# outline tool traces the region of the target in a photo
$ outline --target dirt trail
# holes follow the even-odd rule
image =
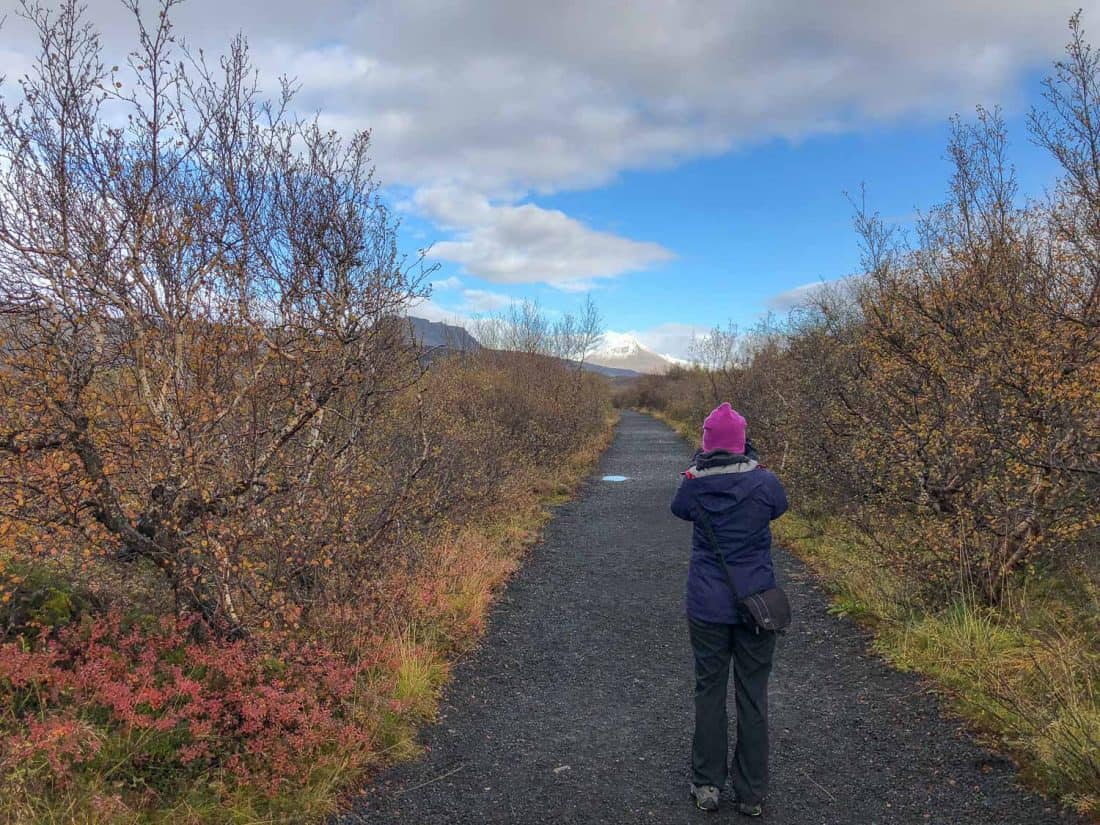
[[[639,414],[625,413],[614,442],[578,498],[558,510],[544,537],[495,609],[482,646],[458,666],[437,723],[424,731],[425,756],[385,773],[337,823],[471,824],[476,823],[686,823],[749,822],[726,807],[715,816],[693,810],[688,799],[688,754],[692,717],[691,659],[681,601],[691,529],[671,516],[667,506],[689,454],[683,442],[663,424]],[[826,614],[826,598],[802,564],[779,550],[775,557],[796,614],[796,627],[780,641],[771,689],[772,787],[763,822],[791,825],[818,823],[957,823],[997,825],[1075,821],[1049,803],[1014,787],[1011,766],[970,741],[955,722],[944,718],[917,679],[892,671],[867,653],[865,636],[851,623]],[[629,480],[619,483],[598,481],[603,474],[622,474]]]

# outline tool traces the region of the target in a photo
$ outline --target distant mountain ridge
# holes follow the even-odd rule
[[[464,352],[473,352],[481,349],[481,344],[463,327],[442,322],[435,322],[410,315],[407,319],[410,324],[413,337],[418,344],[427,349],[441,349]]]
[[[629,343],[625,348],[620,336],[615,333],[609,333],[613,337],[612,350],[602,346],[595,355],[588,358],[581,366],[585,370],[612,378],[635,378],[643,372],[657,371],[654,367],[668,368],[673,362],[637,344],[644,351],[640,359],[634,346]],[[443,352],[475,352],[482,349],[482,345],[462,326],[432,321],[423,318],[407,316],[412,336],[418,345],[430,351]],[[639,363],[650,368],[643,370],[630,365],[634,363]],[[658,360],[653,361],[647,355]]]
[[[653,374],[663,374],[676,365],[688,365],[686,361],[658,353],[642,344],[636,337],[628,333],[607,332],[604,336],[601,345],[588,359],[590,363],[601,367],[638,373]]]
[[[586,361],[582,365],[583,369],[592,372],[612,378],[629,378],[638,377],[641,373],[635,370],[624,368],[610,367]]]

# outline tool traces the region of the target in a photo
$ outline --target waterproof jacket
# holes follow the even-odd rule
[[[785,490],[775,475],[746,456],[717,451],[697,454],[695,464],[685,472],[671,505],[673,515],[694,522],[692,554],[686,590],[686,605],[689,616],[698,620],[715,623],[752,624],[751,616],[740,604],[741,599],[776,586],[771,550],[770,522],[784,513],[789,505]],[[737,591],[731,591],[726,575],[717,559],[700,518],[703,513],[709,518]]]

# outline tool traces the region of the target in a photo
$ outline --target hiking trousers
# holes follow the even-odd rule
[[[695,683],[695,728],[692,750],[693,783],[697,785],[711,785],[722,789],[728,776],[737,799],[750,805],[762,802],[767,792],[768,762],[767,688],[776,641],[776,633],[738,624],[716,624],[689,618],[689,628],[694,657]],[[736,741],[732,763],[728,763],[728,735],[727,690],[731,661],[733,666],[736,713]]]

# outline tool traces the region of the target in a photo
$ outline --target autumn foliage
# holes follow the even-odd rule
[[[865,245],[862,273],[822,287],[787,318],[770,318],[744,335],[731,327],[714,329],[697,347],[698,366],[621,387],[617,403],[655,410],[694,439],[708,410],[728,399],[748,418],[750,439],[789,487],[798,516],[781,529],[784,543],[809,559],[836,595],[835,611],[874,622],[879,649],[902,667],[915,668],[940,681],[982,730],[998,734],[1039,785],[1085,813],[1100,811],[1100,709],[1095,688],[1100,672],[1100,199],[1100,56],[1087,44],[1074,17],[1066,55],[1046,84],[1046,103],[1030,117],[1030,138],[1059,164],[1063,173],[1045,196],[1026,200],[1016,189],[1006,128],[998,112],[979,110],[973,122],[956,119],[948,153],[955,167],[945,202],[924,212],[910,231],[890,226],[855,199],[855,223]]]
[[[1100,142],[1100,66],[1075,21],[1067,58],[1047,85],[1048,106],[1032,115],[1032,137],[1062,164],[1064,174],[1050,194],[1041,200],[1021,201],[1007,156],[1007,134],[997,112],[979,111],[975,123],[956,121],[949,154],[956,166],[947,201],[923,214],[911,234],[889,226],[858,204],[856,220],[865,248],[864,274],[821,290],[787,320],[770,319],[748,335],[717,329],[702,344],[708,369],[676,371],[666,379],[651,379],[627,391],[622,401],[662,409],[677,421],[698,422],[718,399],[729,398],[748,416],[751,437],[769,461],[791,481],[804,503],[849,516],[880,539],[884,559],[914,571],[933,594],[967,592],[996,604],[1011,580],[1032,565],[1072,564],[1094,554],[1100,543],[1100,271],[1100,176],[1094,154]]]
[[[445,657],[477,638],[491,599],[536,533],[544,497],[562,494],[591,459],[607,433],[607,393],[601,380],[540,356],[490,352],[443,357],[376,418],[372,487],[345,507],[318,507],[333,532],[368,523],[379,533],[338,536],[330,551],[307,542],[320,531],[303,512],[252,525],[240,547],[242,592],[260,585],[270,601],[240,600],[240,626],[220,625],[175,600],[170,582],[152,562],[89,551],[85,538],[7,517],[0,563],[0,779],[6,800],[27,815],[58,800],[78,800],[120,816],[167,809],[171,821],[223,820],[172,807],[195,795],[228,804],[258,794],[246,811],[299,810],[302,789],[335,788],[388,758],[411,751],[412,724],[432,712],[434,694],[446,672]],[[414,481],[398,477],[406,460],[428,454]],[[342,490],[314,478],[317,498]],[[319,807],[332,805],[331,791]]]
[[[150,23],[132,2],[139,42],[126,68],[103,66],[97,35],[75,3],[22,9],[42,38],[39,61],[0,101],[0,799],[0,817],[32,821],[78,812],[90,821],[128,821],[159,814],[172,822],[249,820],[290,812],[298,822],[330,807],[337,788],[387,757],[410,750],[409,724],[430,713],[449,653],[476,635],[491,595],[511,571],[541,518],[541,500],[567,488],[608,428],[606,384],[569,363],[535,352],[426,353],[403,318],[431,269],[398,253],[395,227],[374,180],[365,132],[345,140],[291,114],[292,89],[273,102],[262,97],[240,38],[219,62],[184,51],[172,36],[170,0]]]

